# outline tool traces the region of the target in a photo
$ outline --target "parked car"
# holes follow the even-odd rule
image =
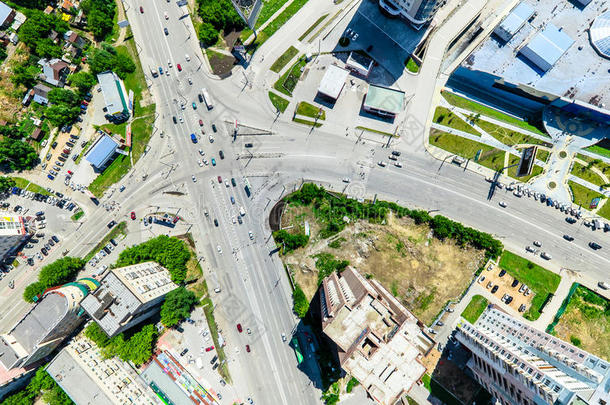
[[[493,295],[496,291],[497,293],[497,291],[499,287],[500,286],[496,285],[491,289],[491,292]]]
[[[136,216],[134,211],[133,210],[130,214],[131,219],[134,220],[136,219]]]
[[[595,242],[589,242],[589,247],[594,250],[598,250],[602,248],[602,246]]]
[[[243,329],[241,324],[239,323],[238,322],[237,327],[238,332],[242,333]]]

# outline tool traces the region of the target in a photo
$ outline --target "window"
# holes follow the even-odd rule
[[[555,385],[553,388],[554,392],[557,392],[558,393],[561,389],[559,385]]]

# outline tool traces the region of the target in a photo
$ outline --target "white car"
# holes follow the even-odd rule
[[[192,176],[192,181],[195,182],[197,181],[195,176],[193,174]]]
[[[191,60],[189,55],[187,54],[185,54],[185,58],[188,63],[190,60]]]
[[[606,290],[610,288],[610,284],[609,284],[605,282],[598,282],[598,286],[603,289],[607,289]]]
[[[380,167],[386,167],[387,163],[383,161],[379,161],[378,164]]]
[[[545,259],[547,260],[551,260],[552,256],[549,254],[545,252],[542,252],[540,256]]]
[[[504,201],[500,201],[499,204],[501,207],[505,208],[507,207],[507,203]]]
[[[230,187],[230,184],[228,180],[225,180],[225,185],[227,188]]]
[[[168,20],[169,18],[168,14],[167,13],[166,11],[164,14],[165,19]]]
[[[190,77],[186,80],[188,80],[189,85],[192,85],[192,79]]]
[[[250,231],[248,232],[250,240],[253,240],[254,239],[254,235],[252,231]]]
[[[209,142],[212,143],[214,142],[214,138],[211,134],[209,137]]]
[[[185,122],[183,121],[183,117],[180,116],[179,119],[180,123],[181,123]]]
[[[533,244],[538,247],[541,247],[542,245],[543,244],[539,241],[535,241],[537,240],[533,241]]]
[[[400,162],[396,162],[395,161],[394,166],[398,168],[402,168],[402,164]]]
[[[350,179],[346,177],[347,178],[343,178],[342,181],[345,183],[350,183]]]
[[[201,167],[205,166],[204,165],[202,161],[200,160],[198,160],[198,165]]]
[[[222,250],[219,244],[217,247],[217,249],[218,253],[222,254]]]
[[[526,251],[533,253],[536,251],[533,247],[529,246],[526,246]]]
[[[201,149],[199,149],[198,152],[201,156],[204,156],[205,154],[205,152]]]

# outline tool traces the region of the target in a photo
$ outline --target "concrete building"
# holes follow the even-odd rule
[[[122,81],[113,71],[107,71],[96,75],[105,101],[105,117],[112,121],[123,121],[129,119],[128,97]]]
[[[50,60],[45,59],[41,59],[38,63],[42,68],[43,72],[41,78],[46,82],[54,86],[63,87],[70,71],[68,63],[60,59],[55,58]]]
[[[376,280],[366,280],[353,268],[349,267],[340,274],[334,273],[325,279],[319,292],[322,318],[322,328],[325,334],[337,347],[339,361],[343,369],[357,379],[378,404],[393,404],[413,387],[427,371],[420,359],[433,347],[434,343],[422,330],[423,325],[386,290]]]
[[[607,11],[596,17],[589,31],[590,37],[590,41],[592,45],[598,53],[601,56],[610,60],[610,11]]]
[[[169,271],[155,262],[146,262],[117,269],[113,269],[101,279],[101,286],[94,293],[89,295],[82,301],[81,306],[98,325],[111,337],[116,335],[138,324],[156,313],[164,299],[164,295],[178,287],[171,280]]]
[[[58,287],[51,288],[44,292],[34,307],[7,333],[0,336],[0,362],[6,370],[30,366],[50,355],[75,329],[83,320],[84,311],[79,307],[80,301],[98,286],[97,280],[85,279]]]
[[[72,340],[69,345],[62,349],[48,365],[46,369],[49,374],[75,403],[81,405],[110,404],[121,405],[125,404],[144,405],[164,404],[130,365],[115,357],[104,359],[99,348],[81,333]]]
[[[321,81],[318,89],[318,93],[335,101],[338,99],[343,88],[346,80],[349,75],[349,71],[333,64],[327,66],[326,71]]]
[[[414,28],[419,29],[429,22],[433,17],[436,12],[443,2],[439,0],[379,0],[379,7],[388,14],[395,17],[400,17],[406,19]]]
[[[23,217],[11,214],[7,212],[0,212],[0,263],[7,256],[15,252],[16,249],[27,239],[28,235]]]
[[[473,325],[462,319],[458,325],[457,340],[473,354],[466,365],[472,370],[477,381],[503,405],[532,405],[537,404],[572,405],[601,405],[610,403],[610,363],[553,336],[533,328],[494,307],[489,307]]]
[[[114,156],[120,146],[119,143],[110,136],[106,134],[102,134],[90,148],[84,158],[96,169],[100,171],[104,169]]]
[[[548,24],[545,28],[536,34],[529,43],[522,48],[519,52],[523,55],[538,67],[545,72],[551,69],[559,59],[570,47],[575,42],[569,36],[552,24]]]
[[[525,2],[520,2],[498,26],[494,28],[494,34],[498,35],[503,41],[509,41],[527,22],[534,14],[535,12],[534,8]]]
[[[370,84],[363,105],[363,109],[368,112],[373,113],[385,117],[393,118],[404,109],[405,95],[402,91],[381,86]]]
[[[48,94],[51,90],[51,88],[45,85],[38,83],[40,84],[37,84],[33,87],[32,92],[33,101],[39,103],[37,104],[46,105],[49,103],[48,97]]]
[[[346,62],[346,66],[345,67],[354,73],[366,78],[368,77],[373,67],[374,63],[373,59],[355,52],[351,52]]]
[[[0,1],[0,28],[5,28],[9,26],[13,21],[15,18],[16,14],[15,10],[14,10],[3,2]]]

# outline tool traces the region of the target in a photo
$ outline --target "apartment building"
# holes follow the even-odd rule
[[[444,2],[440,0],[379,0],[379,6],[389,15],[403,18],[407,20],[414,28],[419,29],[432,20],[434,15],[438,9]]]
[[[6,256],[14,252],[18,246],[22,244],[28,236],[23,217],[11,214],[7,212],[0,212],[0,261],[4,260]]]
[[[167,293],[179,287],[171,281],[169,271],[155,262],[146,262],[112,270],[105,275],[101,281],[101,286],[94,293],[89,295],[81,302],[81,306],[98,324],[110,337],[114,336],[145,320],[157,312]]]
[[[423,325],[386,290],[377,281],[364,279],[355,269],[349,267],[340,274],[334,273],[323,280],[320,297],[322,320],[322,328],[325,334],[337,347],[339,360],[342,368],[358,380],[376,402],[380,404],[393,404],[409,391],[412,386],[419,381],[426,371],[421,359],[435,344],[423,331]]]
[[[473,325],[463,319],[459,323],[456,337],[472,354],[467,365],[473,372],[477,381],[503,405],[532,405],[537,404],[572,405],[605,405],[610,403],[610,363],[555,337],[529,326],[494,307],[489,307]]]

